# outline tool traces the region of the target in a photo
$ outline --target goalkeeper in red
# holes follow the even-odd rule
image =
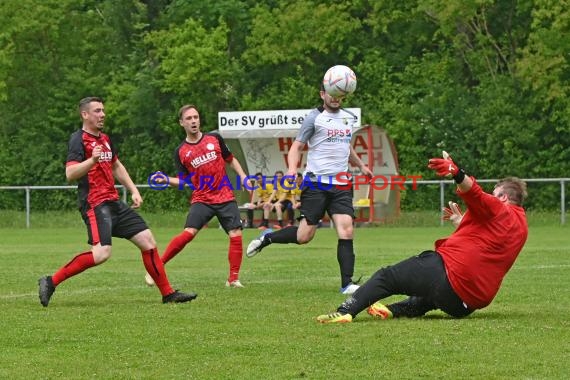
[[[230,166],[237,174],[242,182],[247,178],[239,162],[233,155],[226,145],[222,137],[215,133],[202,133],[200,129],[201,125],[199,112],[195,105],[183,105],[178,112],[179,123],[186,133],[186,137],[174,152],[174,159],[178,172],[178,177],[168,177],[168,183],[181,189],[186,185],[192,188],[191,203],[183,231],[171,239],[161,259],[164,264],[170,261],[190,243],[204,226],[215,216],[229,237],[228,259],[229,265],[229,271],[226,286],[232,288],[243,288],[239,275],[243,255],[242,238],[242,224],[239,210],[232,187],[226,172],[226,165]],[[154,284],[153,278],[147,273],[145,280],[150,287]]]
[[[370,315],[384,319],[402,317],[420,317],[432,310],[439,309],[455,318],[461,318],[489,305],[497,294],[504,277],[511,267],[525,244],[528,233],[527,220],[522,204],[527,195],[525,182],[515,177],[506,178],[499,181],[491,194],[485,193],[475,180],[458,167],[445,152],[443,158],[431,158],[427,167],[434,170],[438,176],[452,176],[457,185],[457,193],[467,205],[467,212],[462,216],[455,205],[446,211],[447,217],[458,227],[450,237],[435,241],[434,250],[428,250],[394,265],[381,268],[350,297],[339,306],[336,312],[318,316],[317,320],[322,323],[349,323],[356,315],[365,309]],[[407,300],[387,305],[380,304],[381,299],[397,294],[408,295]]]

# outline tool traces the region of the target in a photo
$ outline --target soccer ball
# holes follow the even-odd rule
[[[326,93],[333,97],[340,97],[354,92],[357,85],[357,79],[355,74],[349,67],[342,65],[337,65],[328,69],[323,78],[323,86]]]

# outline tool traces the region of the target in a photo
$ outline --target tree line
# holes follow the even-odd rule
[[[193,103],[201,110],[204,130],[216,129],[218,111],[310,108],[319,104],[318,90],[324,71],[335,63],[351,66],[359,78],[358,89],[344,104],[362,109],[363,124],[373,124],[385,128],[397,147],[401,173],[433,177],[426,169],[426,160],[445,149],[471,173],[482,179],[515,175],[523,178],[568,177],[570,170],[570,71],[568,66],[570,39],[570,8],[565,1],[539,0],[342,0],[333,2],[316,0],[9,0],[0,2],[0,185],[65,185],[64,165],[69,135],[80,126],[76,103],[85,96],[103,96],[107,115],[106,128],[119,148],[119,155],[136,183],[145,183],[149,173],[158,170],[173,172],[172,151],[184,136],[175,114],[182,104]],[[45,209],[68,207],[74,196],[44,192],[33,207]],[[534,191],[528,207],[540,208],[555,205],[560,193],[546,186]],[[151,209],[180,209],[181,195],[166,191],[148,204]],[[20,208],[19,195],[0,191],[0,208]],[[422,208],[420,196],[402,207]]]

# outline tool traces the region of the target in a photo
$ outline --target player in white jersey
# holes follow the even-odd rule
[[[304,147],[308,146],[307,164],[302,188],[299,226],[292,226],[263,235],[250,242],[247,249],[247,257],[253,257],[265,247],[273,243],[282,244],[294,243],[299,244],[307,244],[314,236],[319,223],[326,211],[334,223],[338,237],[337,254],[341,277],[341,294],[352,294],[359,287],[352,278],[354,270],[355,258],[353,246],[353,221],[354,215],[352,186],[346,186],[347,181],[339,181],[339,177],[347,175],[349,162],[358,167],[363,175],[374,176],[370,170],[357,155],[351,144],[353,128],[358,122],[357,117],[349,111],[341,108],[342,98],[331,97],[321,86],[320,96],[323,101],[323,105],[311,111],[304,120],[295,140],[288,153],[288,165],[287,178],[295,178],[297,171],[297,165]]]

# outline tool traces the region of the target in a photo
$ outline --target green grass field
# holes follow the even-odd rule
[[[335,249],[336,237],[332,229],[320,229],[314,241],[305,246],[271,246],[253,259],[244,258],[241,277],[246,289],[228,289],[224,287],[227,271],[227,238],[218,228],[205,229],[183,252],[166,266],[173,286],[180,289],[196,291],[200,297],[190,304],[162,305],[158,289],[144,286],[144,269],[138,250],[127,241],[115,239],[112,260],[63,283],[56,291],[48,308],[40,306],[37,295],[37,280],[41,275],[50,274],[71,259],[74,253],[85,249],[85,232],[77,215],[77,226],[64,228],[0,229],[0,306],[1,310],[0,357],[0,379],[7,379],[288,379],[379,378],[412,379],[420,378],[551,379],[569,378],[570,370],[570,292],[569,227],[532,225],[528,242],[493,303],[464,320],[454,320],[436,311],[421,319],[374,320],[365,313],[360,314],[351,325],[322,325],[315,322],[316,315],[334,310],[344,298],[338,291],[339,283]],[[449,227],[383,227],[356,229],[357,273],[368,277],[381,266],[393,263],[431,247],[434,240],[451,232]],[[161,251],[180,228],[154,228]],[[245,230],[244,246],[258,231]]]

